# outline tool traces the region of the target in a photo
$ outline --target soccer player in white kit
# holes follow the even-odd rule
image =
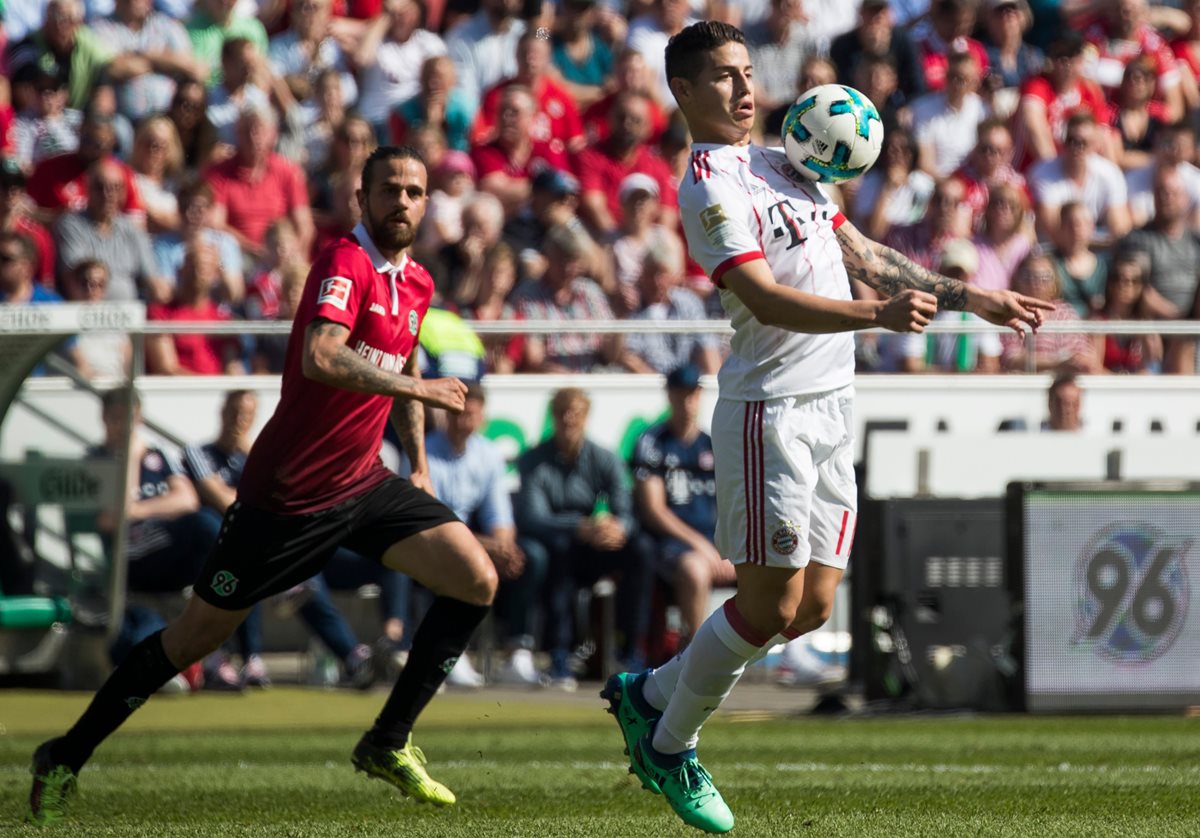
[[[679,206],[690,254],[715,281],[734,328],[731,353],[719,373],[719,396],[712,423],[718,495],[717,549],[736,566],[738,591],[699,628],[685,652],[653,672],[615,674],[602,692],[622,728],[633,770],[648,790],[662,793],[684,822],[710,832],[729,832],[735,820],[694,751],[701,726],[731,691],[747,665],[772,646],[816,629],[828,619],[852,544],[857,517],[853,466],[854,330],[881,326],[899,332],[922,332],[939,309],[965,310],[1012,329],[1037,328],[1050,304],[1007,291],[984,291],[929,271],[859,233],[819,187],[792,169],[783,150],[749,144],[755,113],[752,69],[742,33],[728,24],[706,21],[689,26],[671,39],[665,54],[671,89],[694,137],[690,165],[679,188]],[[853,300],[849,280],[852,276],[881,293],[882,300]]]

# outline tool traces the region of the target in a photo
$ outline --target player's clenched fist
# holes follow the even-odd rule
[[[456,378],[438,378],[434,379],[421,380],[419,388],[415,395],[417,399],[430,406],[443,408],[455,413],[459,413],[464,409],[467,386],[460,380]]]
[[[876,318],[879,325],[896,332],[912,332],[921,333],[937,313],[937,300],[935,296],[926,292],[910,289],[901,292],[883,301]]]

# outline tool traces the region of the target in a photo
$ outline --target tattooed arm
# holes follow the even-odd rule
[[[424,405],[413,399],[395,398],[390,413],[390,420],[411,465],[410,481],[430,494],[435,494],[429,474],[424,443],[424,422],[425,414]],[[416,359],[418,353],[414,352],[405,363],[404,374],[420,382],[421,374]]]

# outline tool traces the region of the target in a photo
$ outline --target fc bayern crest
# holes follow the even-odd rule
[[[791,555],[797,549],[799,542],[798,534],[791,522],[782,522],[781,526],[773,533],[771,541],[773,550],[780,555]]]
[[[418,333],[419,319],[415,310],[410,310],[408,321],[408,326],[410,333],[415,337]]]

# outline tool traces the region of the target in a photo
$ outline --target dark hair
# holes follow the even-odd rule
[[[187,181],[178,189],[177,196],[178,203],[181,208],[200,198],[206,199],[210,202],[214,201],[214,192],[209,182],[198,177]]]
[[[665,52],[666,73],[668,82],[675,78],[682,78],[694,82],[704,68],[708,52],[729,43],[745,44],[745,37],[739,29],[729,24],[716,21],[702,21],[686,27],[669,39]]]
[[[137,390],[133,389],[131,394],[129,387],[117,387],[104,392],[101,397],[102,409],[105,414],[109,413],[112,409],[124,406],[131,395],[134,409],[138,409],[142,406],[140,396]]]
[[[1047,392],[1052,395],[1064,388],[1070,386],[1078,386],[1077,375],[1073,372],[1065,371],[1057,374],[1053,380]]]
[[[27,236],[15,231],[2,231],[0,234],[0,244],[11,242],[15,242],[20,249],[24,260],[32,265],[37,263],[37,250],[33,241]]]
[[[903,140],[907,142],[906,159],[907,171],[910,173],[916,169],[919,152],[919,146],[914,134],[909,130],[897,124],[886,133],[883,142],[884,146],[889,146],[893,143]]]
[[[249,39],[244,37],[235,37],[227,39],[223,42],[220,54],[220,61],[228,60],[235,56],[237,52],[243,49],[247,46],[254,46],[253,42]]]
[[[419,151],[411,146],[382,145],[376,148],[368,157],[363,166],[362,179],[362,188],[365,193],[370,191],[371,180],[377,163],[395,159],[413,159],[425,167],[425,162]]]

